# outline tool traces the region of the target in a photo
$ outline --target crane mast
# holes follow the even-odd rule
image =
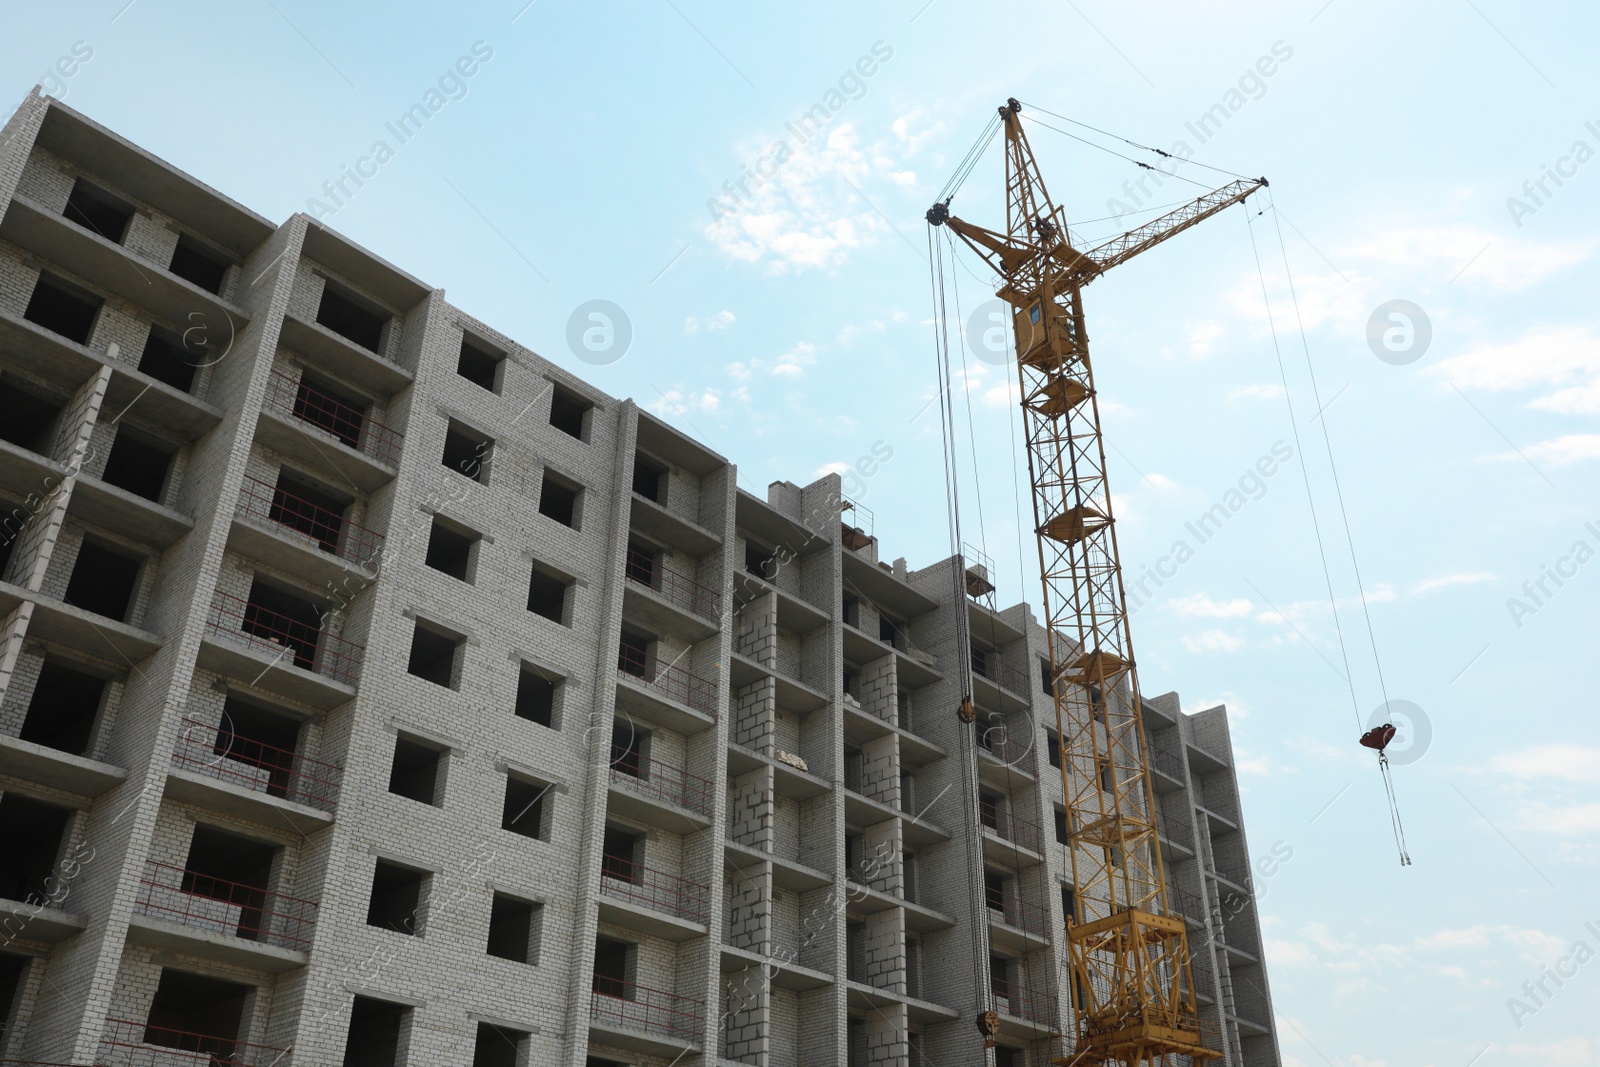
[[[1196,1065],[1223,1055],[1201,1032],[1184,921],[1169,906],[1158,841],[1133,653],[1081,289],[1101,273],[1242,200],[1266,185],[1266,179],[1236,182],[1087,252],[1073,248],[1064,213],[1049,198],[1013,99],[999,109],[1005,133],[1007,229],[1001,234],[948,215],[948,200],[929,209],[928,222],[947,226],[993,267],[1003,280],[996,294],[1010,306],[1026,440],[1068,828],[1076,913],[1066,917],[1077,1053],[1057,1064],[1118,1064],[1140,1067],[1184,1057]]]

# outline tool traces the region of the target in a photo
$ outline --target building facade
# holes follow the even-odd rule
[[[35,94],[10,118],[0,142],[0,1062],[127,1065],[769,1065],[1043,1064],[1066,1053],[1072,1006],[1060,960],[1072,895],[1043,633],[1025,604],[997,611],[984,567],[958,556],[912,571],[855,523],[836,476],[746,493],[731,462],[626,400],[610,398],[450,304],[435,290],[302,214],[276,226],[58,102]],[[1144,701],[1174,909],[1188,920],[1201,1010],[1229,1066],[1279,1063],[1225,709],[1185,716],[1173,694]],[[975,1015],[1000,1012],[999,1048],[985,1054]],[[970,691],[979,721],[955,714]]]

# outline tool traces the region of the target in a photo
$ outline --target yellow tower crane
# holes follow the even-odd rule
[[[930,224],[947,226],[991,265],[1003,281],[996,294],[1011,308],[1041,573],[1077,914],[1066,918],[1076,1027],[1076,1054],[1055,1064],[1121,1064],[1134,1067],[1185,1057],[1195,1065],[1223,1055],[1201,1031],[1184,922],[1171,911],[1159,850],[1133,652],[1081,293],[1083,287],[1103,273],[1265,188],[1267,179],[1237,181],[1091,250],[1074,249],[1062,209],[1050,200],[1021,122],[1021,105],[1012,98],[1000,110],[1006,149],[1007,229],[1000,233],[952,217],[946,200],[928,211]]]

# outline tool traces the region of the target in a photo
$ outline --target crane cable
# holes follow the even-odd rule
[[[1389,705],[1385,679],[1348,517],[1328,428],[1328,418],[1321,419],[1321,428],[1348,548],[1385,710]],[[1323,411],[1319,388],[1299,306],[1274,197],[1269,187],[1268,201],[1274,215],[1274,225],[1300,332],[1302,346],[1318,412]],[[1407,851],[1389,763],[1385,752],[1381,748],[1378,752],[1379,764],[1389,802],[1392,822],[1402,866],[1412,865]]]
[[[1180,163],[1188,163],[1239,179],[1251,180],[1248,176],[1200,162],[1194,159],[1181,157],[1160,149],[1140,143],[1049,110],[1033,103],[1023,102],[1025,106],[1058,119],[1081,127],[1122,142],[1135,148],[1153,153],[1161,157],[1179,160]]]
[[[1328,558],[1310,480],[1309,471],[1292,402],[1287,375],[1253,224],[1255,214],[1246,210],[1246,219],[1266,313],[1296,449],[1298,453],[1316,542],[1337,637],[1344,673],[1358,730],[1364,726],[1334,590]],[[1407,850],[1387,757],[1379,751],[1380,768],[1390,809],[1391,821],[1401,865],[1412,865]],[[1295,302],[1297,320],[1309,369],[1311,364],[1304,326],[1296,297]],[[1356,556],[1346,516],[1345,529],[1352,559]],[[1332,464],[1331,442],[1323,425],[1324,441]],[[1313,371],[1312,378],[1315,399],[1321,409]],[[1372,640],[1375,663],[1378,659],[1374,636]],[[1366,607],[1364,590],[1360,590],[1364,612]],[[1286,272],[1288,265],[1285,246],[1283,250]],[[1369,638],[1373,634],[1368,613]],[[1270,200],[1276,221],[1276,205]],[[1379,664],[1380,687],[1383,681]],[[1357,570],[1358,590],[1361,581]],[[1290,290],[1294,293],[1291,275]],[[1339,502],[1343,511],[1342,493]],[[1281,227],[1278,231],[1281,244]]]
[[[1001,120],[998,113],[991,117],[972,146],[958,165],[954,173],[936,197],[936,201],[948,204],[980,160],[1001,127]]]
[[[981,488],[982,482],[976,449],[977,438],[972,411],[971,392],[968,387],[965,333],[958,328],[964,322],[961,307],[958,276],[953,269],[950,273],[958,326],[957,334],[963,380],[963,402],[966,409],[969,442],[974,478],[974,489],[977,503],[979,531],[979,546],[986,559],[990,558],[988,549]],[[997,614],[993,589],[988,595],[990,644],[998,648],[997,631]],[[1004,768],[1007,800],[1015,794],[1014,766],[1009,752],[1001,761]],[[1017,835],[1014,828],[1008,838],[1015,869],[1020,872],[1022,865],[1022,847],[1016,839]],[[1045,994],[1053,998],[1057,995],[1054,988],[1055,968],[1045,968]],[[958,254],[953,238],[947,228],[945,235],[952,263],[956,261]],[[1018,535],[1019,560],[1023,560],[1020,523],[1020,503],[1017,516],[1019,522]],[[1034,719],[1028,714],[1030,728],[1028,734],[1030,750],[1036,737],[1036,731],[1030,727]],[[1039,836],[1038,847],[1040,854],[1044,855],[1043,826],[1037,830]],[[1031,992],[1033,984],[1032,974],[1024,974],[1026,988]],[[1010,731],[1003,729],[1002,736],[1009,744]],[[1011,437],[1014,461],[1016,436],[1014,432]],[[1005,816],[1015,822],[1015,814],[1008,811]],[[984,886],[985,906],[987,906],[987,886]],[[1018,904],[1027,903],[1021,899],[1019,884]],[[1012,412],[1012,405],[1007,403],[1008,412]],[[1014,486],[1016,466],[1013,462]],[[1037,753],[1034,759],[1037,766]],[[1026,970],[1026,959],[1023,963]]]
[[[935,358],[940,407],[942,458],[944,467],[947,526],[951,543],[950,557],[954,604],[964,604],[965,589],[959,569],[955,567],[960,551],[960,513],[955,444],[943,244],[936,239],[933,225],[927,227],[931,287],[934,310]],[[963,802],[972,814],[978,814],[976,752],[968,751],[961,760]],[[981,862],[967,865],[970,918],[975,930],[983,927]],[[970,671],[961,671],[961,709],[964,714],[973,707]],[[960,819],[969,857],[977,850],[981,851],[981,843],[973,838],[972,817]],[[978,938],[971,938],[973,975],[984,974],[985,962]],[[965,611],[957,614],[957,635],[965,631]],[[986,998],[979,996],[983,1011],[992,1008],[992,988]],[[972,743],[971,734],[963,729],[962,734]]]

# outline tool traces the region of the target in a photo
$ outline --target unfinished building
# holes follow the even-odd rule
[[[910,570],[845,511],[838,476],[745,492],[730,461],[628,401],[609,397],[451,305],[436,291],[304,215],[276,226],[56,101],[31,95],[4,128],[0,170],[0,1062],[112,1065],[766,1065],[1045,1064],[1068,1049],[1073,990],[1063,981],[1064,925],[1075,909],[1043,633],[1024,604],[996,611],[986,568],[969,556]],[[1143,701],[1173,909],[1190,923],[1196,992],[1225,1064],[1279,1064],[1225,709],[1185,716],[1171,694]],[[999,1047],[985,1054],[973,1016],[999,1011]],[[955,715],[970,691],[979,721]]]

